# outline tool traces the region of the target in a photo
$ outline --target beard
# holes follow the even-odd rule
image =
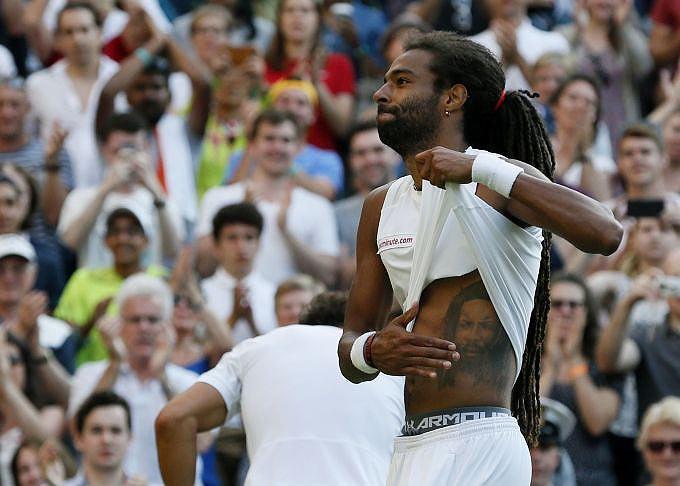
[[[395,116],[393,120],[386,122],[378,122],[378,133],[382,142],[397,152],[402,158],[419,153],[432,147],[440,122],[440,118],[437,114],[437,107],[439,100],[439,95],[433,95],[428,98],[422,98],[412,97],[406,98],[400,106],[391,108],[384,108],[378,105],[378,114],[389,113]]]

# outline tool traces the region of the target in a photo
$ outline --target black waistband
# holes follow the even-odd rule
[[[447,426],[455,425],[474,420],[495,417],[507,417],[511,416],[511,411],[502,407],[480,406],[476,407],[466,407],[454,408],[407,416],[402,431],[402,436],[410,436],[417,435]]]

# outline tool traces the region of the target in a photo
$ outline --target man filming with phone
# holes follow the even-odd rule
[[[597,347],[596,355],[598,367],[604,372],[635,372],[638,392],[638,417],[640,418],[649,405],[667,396],[680,395],[680,249],[677,244],[667,255],[660,269],[651,268],[641,274],[634,280],[628,293],[618,303],[609,323],[603,331]],[[657,301],[665,299],[668,309],[662,319],[655,322],[642,323],[630,318],[633,308],[644,301]]]
[[[141,214],[149,215],[151,222],[148,238],[149,242],[148,253],[144,258],[145,264],[161,264],[164,260],[175,256],[183,237],[182,221],[178,211],[167,198],[153,171],[148,145],[145,140],[145,122],[138,116],[131,113],[120,113],[109,117],[102,134],[100,151],[105,162],[106,172],[103,182],[98,186],[74,189],[65,200],[57,230],[66,245],[78,253],[79,267],[102,267],[112,265],[112,256],[103,242],[108,214],[115,208],[123,206],[133,208]]]

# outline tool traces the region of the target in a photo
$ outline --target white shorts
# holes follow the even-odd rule
[[[387,482],[387,486],[526,486],[530,484],[532,471],[529,449],[514,417],[494,417],[470,421],[441,428],[415,436],[397,437]]]

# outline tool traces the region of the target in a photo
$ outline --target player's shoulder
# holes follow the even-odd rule
[[[411,176],[407,175],[385,184],[371,191],[364,201],[364,211],[375,211],[380,212],[390,192],[400,192],[404,190],[408,190],[412,184],[412,180]]]

